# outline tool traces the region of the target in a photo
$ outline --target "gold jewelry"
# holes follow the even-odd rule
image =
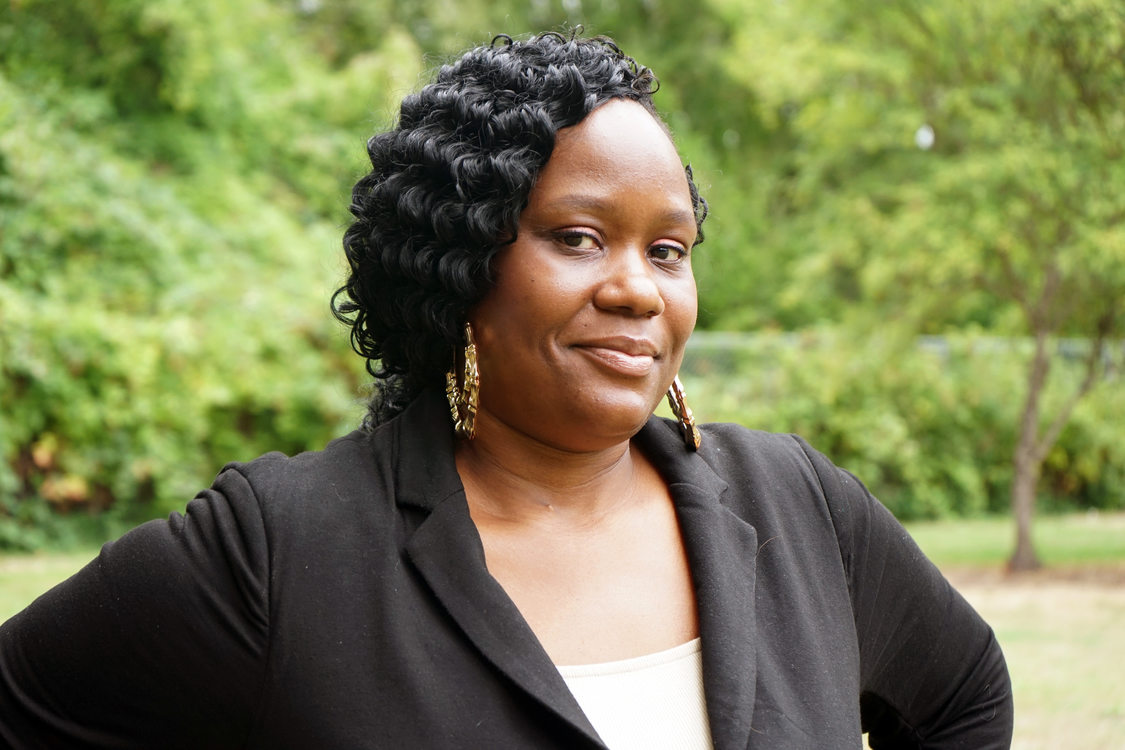
[[[693,451],[697,451],[701,443],[701,435],[695,423],[692,411],[686,403],[684,389],[677,375],[667,392],[667,400],[674,415],[678,419],[687,449]]]
[[[479,400],[479,373],[477,361],[477,351],[471,326],[467,321],[464,327],[466,343],[463,354],[463,372],[462,381],[459,385],[456,373],[456,363],[446,375],[446,393],[456,434],[470,440],[475,436],[475,421]]]

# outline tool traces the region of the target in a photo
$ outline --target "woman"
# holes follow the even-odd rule
[[[794,437],[758,434],[730,425],[695,426],[675,377],[697,310],[690,258],[706,210],[650,100],[656,80],[608,42],[548,35],[471,50],[403,104],[398,126],[368,142],[373,171],[356,185],[345,247],[352,271],[335,304],[379,384],[364,428],[314,453],[229,465],[181,516],[139,527],[0,629],[0,737],[11,747],[402,748],[612,747],[857,748],[865,727],[875,747],[1007,747],[1011,731],[1011,699],[1005,663],[991,632],[859,483]],[[651,417],[668,389],[681,424]]]

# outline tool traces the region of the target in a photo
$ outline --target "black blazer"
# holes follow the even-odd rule
[[[89,565],[0,628],[0,740],[9,748],[599,748],[603,745],[519,612],[489,572],[455,467],[446,406],[431,393],[371,434],[355,432],[319,451],[290,458],[271,453],[247,464],[232,464],[179,515],[141,526],[105,548]],[[686,452],[674,424],[654,417],[634,440],[670,484],[689,558],[700,618],[706,703],[715,748],[858,748],[862,720],[889,744],[876,747],[1008,748],[1012,722],[1010,685],[1003,658],[990,629],[926,560],[896,521],[853,479],[796,438],[752,432],[733,425],[705,425],[699,453]]]

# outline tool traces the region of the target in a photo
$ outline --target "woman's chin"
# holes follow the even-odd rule
[[[608,449],[627,442],[640,430],[651,416],[658,402],[635,391],[624,390],[616,392],[602,390],[598,398],[589,398],[587,394],[577,394],[560,402],[532,404],[507,414],[495,413],[483,407],[477,419],[477,437],[489,443],[493,439],[505,440],[504,435],[517,436],[554,448],[570,452],[588,452]]]
[[[568,420],[555,431],[560,442],[565,442],[575,446],[580,450],[602,450],[628,441],[641,429],[652,415],[655,407],[648,399],[635,395],[629,398],[606,399],[586,404],[576,403]]]

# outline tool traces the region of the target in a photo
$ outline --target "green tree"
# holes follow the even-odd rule
[[[26,0],[0,6],[0,546],[33,546],[45,540],[56,511],[89,510],[128,523],[180,506],[226,462],[275,448],[293,452],[314,447],[357,421],[358,362],[328,312],[327,298],[342,276],[338,246],[350,185],[363,168],[363,134],[418,77],[421,57],[408,32],[391,24],[365,51],[338,62],[314,47],[295,5],[249,0],[56,2]]]
[[[1001,0],[991,3],[950,0],[926,4],[854,0],[829,6],[792,0],[748,9],[732,5],[727,12],[739,15],[740,71],[791,146],[784,178],[773,186],[788,227],[778,241],[805,246],[792,270],[791,299],[835,300],[830,314],[902,321],[913,331],[932,332],[983,326],[997,332],[1032,337],[1024,400],[1014,457],[1011,502],[1017,529],[1012,568],[1038,566],[1030,535],[1037,486],[1043,464],[1080,398],[1101,381],[1125,322],[1125,172],[1120,166],[1125,136],[1125,8],[1113,0]],[[1084,375],[1068,394],[1048,388],[1060,336],[1084,340]]]

